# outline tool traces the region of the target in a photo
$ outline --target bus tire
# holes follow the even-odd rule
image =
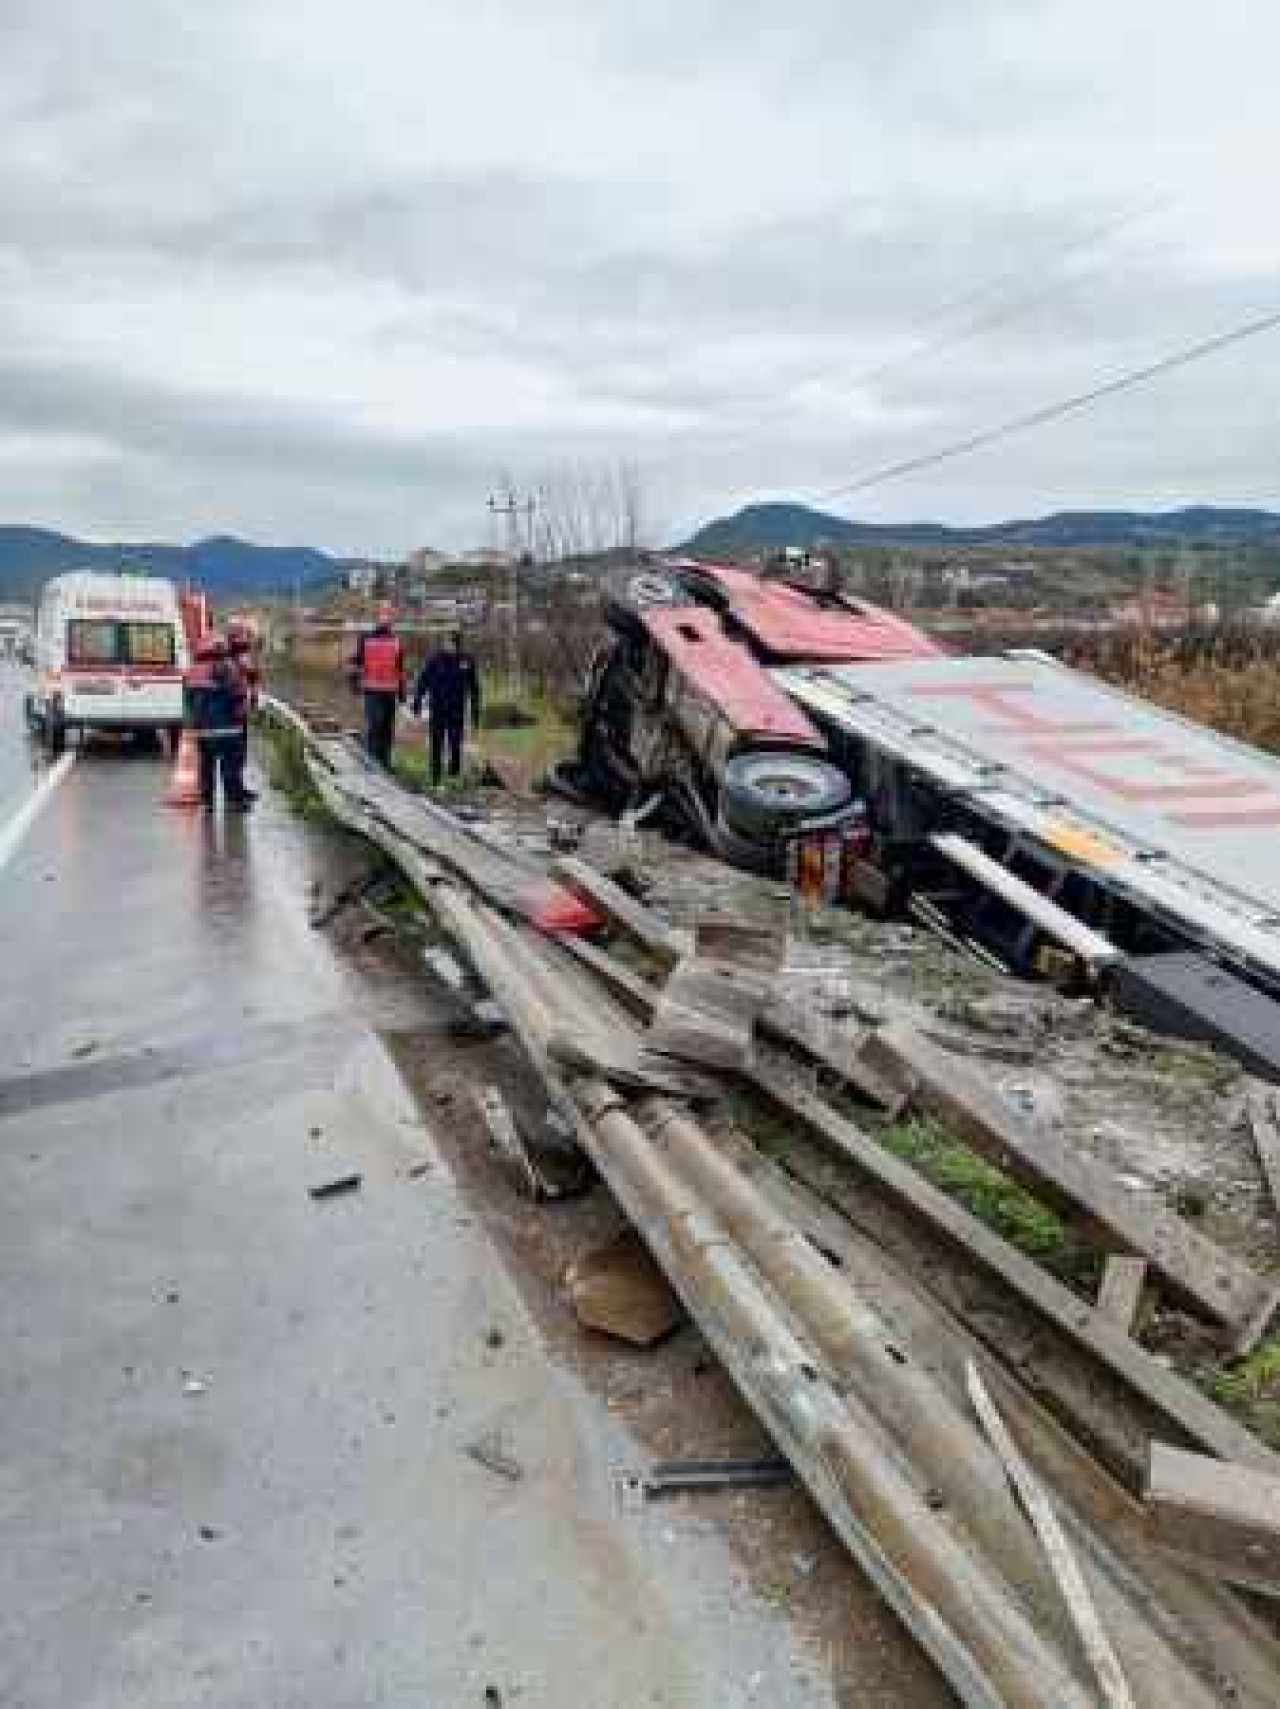
[[[825,818],[846,808],[853,797],[850,782],[843,772],[824,758],[800,752],[766,751],[733,755],[725,764],[720,797],[722,823],[745,839],[770,842],[805,821]]]
[[[722,810],[717,816],[714,828],[714,847],[717,854],[729,864],[741,870],[762,876],[775,878],[783,876],[784,864],[782,845],[774,841],[763,840],[743,834],[727,822]]]

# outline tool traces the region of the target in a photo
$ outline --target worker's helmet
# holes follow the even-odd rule
[[[397,614],[394,605],[388,601],[381,601],[376,608],[376,620],[381,625],[389,625],[395,622]]]

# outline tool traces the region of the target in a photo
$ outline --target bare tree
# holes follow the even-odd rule
[[[638,466],[627,461],[614,465],[567,465],[552,472],[538,485],[535,527],[535,557],[546,563],[560,563],[573,559],[584,560],[619,551],[637,552],[641,547],[644,528],[642,485]]]

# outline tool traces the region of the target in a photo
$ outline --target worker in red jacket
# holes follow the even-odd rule
[[[394,742],[397,705],[406,698],[406,676],[403,646],[394,630],[395,612],[389,603],[378,606],[374,628],[360,636],[349,669],[352,690],[363,694],[367,751],[377,763],[389,769]]]

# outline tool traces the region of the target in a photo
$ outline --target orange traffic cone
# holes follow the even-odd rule
[[[181,732],[172,778],[164,798],[165,804],[175,807],[193,807],[200,804],[199,772],[197,742],[193,731],[184,727]]]

